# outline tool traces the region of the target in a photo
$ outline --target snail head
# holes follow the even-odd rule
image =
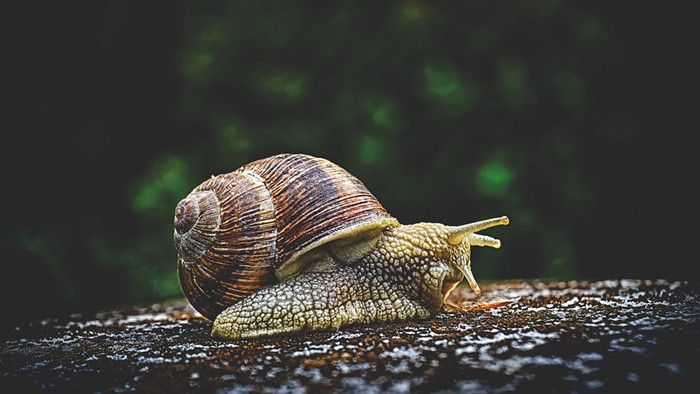
[[[477,232],[498,225],[506,225],[510,222],[507,216],[499,217],[471,223],[460,226],[445,226],[445,233],[447,236],[447,243],[453,247],[466,248],[466,253],[457,253],[450,259],[454,265],[464,276],[475,293],[479,294],[481,291],[471,271],[471,261],[470,256],[471,246],[487,246],[500,249],[501,243],[498,239],[475,233]]]

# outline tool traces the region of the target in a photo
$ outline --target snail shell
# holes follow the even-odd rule
[[[364,233],[377,232],[386,227],[399,225],[359,180],[340,167],[324,159],[298,154],[283,154],[252,162],[230,173],[215,176],[199,185],[176,206],[174,239],[178,255],[178,271],[182,288],[193,307],[212,321],[222,310],[257,290],[292,276],[303,269],[313,251],[332,241],[355,238]]]

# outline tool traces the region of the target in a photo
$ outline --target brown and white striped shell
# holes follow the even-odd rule
[[[224,309],[255,291],[284,279],[302,269],[310,252],[329,242],[349,237],[359,237],[361,233],[375,231],[398,224],[359,180],[340,167],[324,159],[298,154],[283,154],[251,162],[233,172],[213,177],[199,185],[176,206],[174,239],[178,255],[178,270],[182,288],[193,307],[206,317],[212,320]]]

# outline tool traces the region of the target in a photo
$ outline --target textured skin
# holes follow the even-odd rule
[[[420,223],[386,228],[375,248],[367,255],[354,262],[334,260],[333,264],[325,266],[317,271],[301,273],[281,283],[262,289],[224,310],[215,320],[212,335],[229,339],[258,337],[293,333],[309,330],[329,330],[353,324],[397,321],[430,317],[442,310],[444,299],[455,283],[462,280],[463,276],[459,268],[469,265],[470,246],[466,240],[457,246],[450,245],[447,241],[446,226],[432,223]]]

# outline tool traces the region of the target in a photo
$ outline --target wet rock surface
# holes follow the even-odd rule
[[[540,390],[560,392],[664,389],[679,392],[696,392],[700,366],[700,295],[696,283],[638,280],[592,282],[507,282],[482,286],[488,294],[517,299],[513,303],[494,309],[442,314],[430,320],[348,328],[336,332],[308,333],[299,336],[225,342],[210,337],[211,323],[194,312],[184,301],[59,319],[48,319],[18,327],[3,341],[0,351],[0,392],[19,392],[46,388],[63,391],[125,391],[184,392],[227,390],[240,393],[273,391],[294,392],[487,392]],[[459,286],[450,297],[457,302],[472,302],[470,289]]]

